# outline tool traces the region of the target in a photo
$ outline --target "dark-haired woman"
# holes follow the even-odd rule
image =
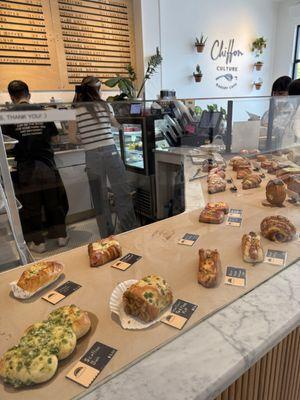
[[[80,86],[76,86],[76,94],[74,100],[76,115],[77,129],[75,124],[70,125],[69,133],[71,141],[76,142],[76,132],[86,152],[86,164],[89,183],[99,231],[102,238],[106,237],[114,233],[114,227],[111,216],[107,184],[108,179],[114,196],[116,212],[120,223],[121,231],[127,231],[135,228],[137,224],[129,187],[126,180],[125,168],[115,145],[112,133],[112,125],[118,128],[121,127],[114,117],[113,110],[106,102],[101,99],[100,94],[101,83],[97,77],[85,77]]]

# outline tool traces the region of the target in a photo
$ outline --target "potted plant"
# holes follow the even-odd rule
[[[254,66],[256,70],[256,71],[260,71],[261,70],[263,66],[263,62],[261,61],[259,61],[255,63]]]
[[[259,57],[259,55],[263,54],[263,52],[267,45],[267,40],[263,37],[259,37],[253,41],[252,44],[252,49],[251,47],[252,52],[255,52],[255,56],[258,57]]]
[[[199,65],[197,65],[196,68],[196,72],[193,73],[193,75],[196,83],[197,82],[201,82],[201,80],[203,75],[202,73]]]
[[[207,39],[208,38],[204,39],[204,37],[202,33],[200,39],[198,38],[196,38],[195,45],[196,48],[198,53],[202,53],[205,47],[205,46]]]
[[[262,86],[263,82],[260,78],[259,80],[254,82],[254,87],[255,85],[256,90],[260,90]]]

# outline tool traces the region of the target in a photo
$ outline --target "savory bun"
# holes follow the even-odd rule
[[[237,161],[242,161],[246,160],[242,157],[240,156],[234,156],[234,157],[230,159],[229,164],[230,166],[234,166],[232,165]]]
[[[248,234],[244,234],[242,238],[242,249],[243,259],[245,262],[252,263],[258,263],[263,261],[264,259],[264,252],[261,244],[261,240],[259,234],[258,236],[255,232],[251,232]]]
[[[67,306],[63,306],[53,311],[49,315],[48,320],[55,324],[59,325],[63,325],[70,324],[75,334],[77,339],[78,339],[85,335],[89,330],[91,326],[91,322],[87,312],[82,310],[74,305],[69,305]]]
[[[256,174],[250,174],[252,175],[248,175],[243,179],[242,184],[242,189],[245,190],[246,190],[259,187],[262,180],[260,176]]]
[[[76,346],[76,336],[72,328],[66,325],[56,325],[48,321],[46,321],[41,323],[37,323],[33,325],[26,330],[25,335],[20,339],[20,344],[24,346],[43,348],[47,348],[51,354],[55,354],[58,358],[60,360],[67,358],[74,350]]]
[[[221,262],[219,252],[216,250],[211,250],[199,249],[199,262],[198,279],[198,283],[207,288],[211,288],[216,286],[221,276]]]
[[[96,267],[101,266],[121,256],[122,252],[120,244],[113,236],[103,239],[101,239],[88,245],[88,252],[90,260],[90,267]]]
[[[0,375],[4,380],[4,382],[8,383],[15,387],[26,386],[42,383],[51,379],[54,375],[57,369],[58,364],[58,360],[56,356],[49,353],[49,351],[45,349],[34,348],[27,346],[18,345],[7,351],[0,360]]]
[[[262,221],[260,226],[262,235],[266,238],[272,241],[279,242],[287,242],[293,240],[296,234],[296,229],[294,225],[286,218],[279,215],[267,217]]]
[[[162,277],[154,275],[149,275],[129,287],[123,294],[123,299],[124,311],[129,315],[136,317],[146,323],[155,320],[163,310],[171,304],[173,300],[172,292],[167,282]]]
[[[42,287],[50,283],[56,279],[62,272],[64,267],[61,263],[53,261],[40,261],[40,262],[33,264],[26,270],[22,274],[17,283],[17,286],[26,291],[32,293],[38,290]]]

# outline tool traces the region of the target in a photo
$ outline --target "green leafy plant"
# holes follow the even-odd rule
[[[146,81],[150,79],[156,71],[158,66],[161,65],[163,59],[161,55],[158,46],[156,49],[156,53],[150,57],[148,63],[146,71],[140,88],[138,92],[137,97],[139,97],[142,92],[142,91],[144,88]]]
[[[222,119],[225,120],[227,119],[227,114],[226,109],[225,109],[222,107],[219,108],[217,104],[210,104],[212,105],[207,105],[207,110],[213,112],[221,112],[222,116]]]
[[[128,73],[128,77],[126,77],[118,75],[114,78],[111,78],[104,82],[105,85],[111,88],[118,86],[119,89],[121,93],[116,96],[108,98],[115,101],[122,101],[120,100],[130,99],[134,98],[134,83],[136,80],[136,74],[131,64],[130,64],[125,67],[125,68]]]
[[[206,37],[204,40],[204,36],[202,33],[200,38],[200,40],[197,36],[195,42],[195,46],[203,46],[205,45],[208,38]]]
[[[256,53],[256,56],[259,56],[259,54],[262,54],[264,50],[267,46],[267,40],[263,37],[259,37],[252,42],[252,46],[251,50]]]

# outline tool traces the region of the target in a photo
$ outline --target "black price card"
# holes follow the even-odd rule
[[[62,285],[55,289],[55,290],[48,293],[44,296],[41,298],[55,305],[56,304],[77,290],[82,286],[72,281],[67,281]]]
[[[236,209],[230,208],[228,214],[229,218],[230,217],[242,218],[242,213],[244,212],[240,209]]]
[[[199,236],[200,235],[187,233],[177,242],[182,245],[193,246],[196,241],[198,240]]]
[[[191,317],[193,313],[194,313],[198,306],[194,304],[178,299],[173,305],[170,312],[166,314],[162,317],[161,322],[176,328],[180,330],[181,329],[183,328],[186,323]]]
[[[227,218],[226,225],[230,226],[239,227],[241,226],[242,222],[242,218],[240,217],[234,217],[229,215]]]
[[[98,375],[110,361],[113,357],[116,354],[117,350],[113,348],[99,342],[96,342],[88,351],[74,366],[69,372],[66,377],[79,384],[87,388],[91,385],[94,380]]]
[[[265,260],[263,260],[267,263],[274,265],[281,266],[285,266],[286,261],[287,257],[287,252],[285,251],[274,250],[268,249],[266,253]]]
[[[232,266],[228,266],[226,272],[225,280],[225,284],[242,287],[246,286],[246,270],[243,268],[234,267]]]
[[[141,256],[133,254],[134,253],[129,253],[123,257],[111,266],[114,268],[119,269],[123,271],[127,270],[131,266],[142,258]]]

